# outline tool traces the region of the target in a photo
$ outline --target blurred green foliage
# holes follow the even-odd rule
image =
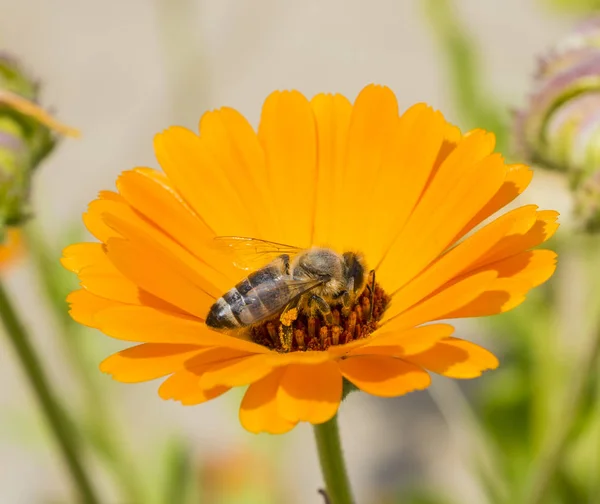
[[[587,14],[600,10],[600,0],[541,0],[546,5],[557,10],[580,14]]]

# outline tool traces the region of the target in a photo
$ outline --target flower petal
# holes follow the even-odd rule
[[[102,243],[78,243],[66,247],[63,251],[63,256],[61,259],[61,264],[70,271],[77,273],[86,267],[97,263],[107,261]]]
[[[223,385],[231,387],[247,385],[258,381],[266,376],[274,369],[269,360],[269,355],[263,354],[256,354],[252,355],[246,355],[214,364],[207,369],[202,375],[200,383],[201,388],[209,389],[219,385]]]
[[[100,364],[100,371],[112,375],[113,379],[126,383],[133,383],[147,381],[162,377],[172,373],[182,368],[185,361],[194,356],[201,348],[194,345],[147,343],[131,347],[110,356]]]
[[[116,301],[103,298],[95,295],[84,289],[80,289],[69,294],[66,301],[70,304],[70,308],[69,313],[74,320],[86,326],[96,328],[96,323],[93,318],[99,311],[124,305]]]
[[[454,327],[448,324],[431,324],[429,325],[416,327],[400,332],[386,332],[385,327],[373,335],[364,346],[352,350],[349,354],[353,356],[361,355],[380,354],[400,357],[422,352],[432,347],[439,341],[450,336],[454,331]]]
[[[391,140],[384,151],[380,171],[369,175],[366,179],[373,180],[372,188],[361,178],[360,183],[364,186],[362,194],[374,202],[376,210],[359,212],[352,220],[355,231],[361,229],[363,247],[366,260],[372,267],[379,264],[396,237],[400,233],[418,202],[435,167],[435,162],[443,142],[446,124],[442,114],[423,104],[418,104],[406,111],[396,123]]]
[[[502,185],[496,194],[484,206],[462,230],[457,239],[463,236],[480,223],[511,202],[527,188],[533,177],[533,172],[528,166],[520,164],[514,164],[512,165],[507,165],[507,170],[505,179]]]
[[[525,252],[487,266],[481,270],[495,271],[499,276],[491,283],[474,299],[460,308],[447,312],[443,318],[457,318],[481,316],[486,316],[505,312],[516,307],[525,300],[525,295],[529,290],[546,281],[554,273],[556,266],[556,255],[553,251],[545,250],[534,250]]]
[[[228,176],[229,181],[238,195],[251,221],[255,223],[258,233],[255,237],[268,239],[277,233],[276,222],[267,216],[273,216],[278,210],[272,196],[267,187],[268,176],[265,156],[256,134],[249,123],[240,113],[233,109],[225,107],[218,110],[205,113],[200,122],[200,135],[211,154],[215,165],[215,169],[219,169]]]
[[[147,223],[142,219],[134,215],[128,217],[109,213],[105,213],[103,217],[106,223],[115,230],[132,245],[148,251],[147,255],[154,253],[161,257],[163,263],[168,263],[170,268],[174,269],[205,293],[204,297],[208,297],[212,300],[211,305],[222,294],[228,284],[226,279],[220,275],[216,277],[223,287],[218,288],[206,278],[206,273],[214,278],[216,272],[194,256],[169,237],[152,225]]]
[[[488,135],[476,132],[465,138],[442,164],[411,216],[404,228],[397,237],[377,271],[379,280],[387,290],[393,292],[402,287],[419,273],[448,247],[459,232],[499,188],[505,176],[505,166],[499,155],[487,155],[494,146]]]
[[[386,332],[399,331],[428,322],[443,319],[450,312],[457,310],[470,303],[491,286],[497,277],[497,273],[493,271],[484,271],[461,280],[411,308],[405,312],[390,319],[383,326],[381,330]]]
[[[198,260],[197,266],[200,273],[210,282],[225,290],[235,283],[234,281],[239,275],[239,271],[234,271],[230,262],[224,261],[221,256],[210,248],[214,235],[210,229],[193,211],[170,185],[164,174],[147,168],[138,168],[134,170],[123,172],[117,181],[117,186],[120,193],[129,204],[149,221],[162,230],[163,234],[170,236]],[[139,225],[139,220],[135,222]]]
[[[317,365],[293,365],[287,366],[281,379],[277,397],[278,411],[282,417],[291,422],[305,421],[315,424],[326,422],[336,414],[342,398],[342,377],[336,363],[330,361]]]
[[[342,176],[335,180],[327,192],[332,200],[332,212],[328,217],[334,224],[331,229],[329,245],[341,251],[352,250],[356,243],[356,229],[365,229],[363,216],[368,216],[370,212],[348,212],[348,205],[355,205],[364,200],[366,194],[380,201],[384,200],[373,191],[382,166],[384,154],[394,135],[398,121],[398,106],[394,93],[386,86],[368,85],[359,94],[352,109],[347,136],[347,145]]]
[[[263,106],[258,133],[258,137],[265,153],[268,172],[269,196],[272,200],[277,211],[272,217],[278,219],[272,230],[276,233],[270,240],[300,247],[307,248],[311,245],[315,215],[317,164],[316,129],[315,119],[308,101],[302,94],[296,91],[273,92],[266,100]]]
[[[88,206],[87,212],[83,214],[83,221],[86,227],[91,234],[102,242],[106,243],[110,238],[120,236],[103,222],[102,216],[107,210],[124,207],[124,200],[118,194],[108,191],[102,191],[99,198],[91,202]]]
[[[316,203],[314,232],[312,243],[320,245],[331,245],[336,226],[336,220],[333,216],[342,209],[346,197],[341,190],[338,183],[344,176],[348,131],[352,109],[351,103],[342,95],[318,94],[310,102],[312,110],[316,120],[317,134],[317,159],[318,163],[316,189]]]
[[[225,348],[233,348],[243,352],[269,352],[266,348],[254,343],[210,330],[202,321],[188,316],[162,311],[152,307],[134,306],[121,306],[109,308],[97,313],[93,319],[96,327],[109,336],[128,341],[152,342],[157,343],[182,343],[199,345],[203,347],[214,346],[221,346]]]
[[[415,365],[402,360],[386,356],[373,356],[352,357],[339,362],[339,366],[343,376],[363,391],[379,397],[392,397],[402,395],[417,390],[422,390],[428,387],[431,381],[429,374],[419,367]]]
[[[183,405],[194,405],[202,403],[217,397],[230,390],[229,387],[218,386],[210,389],[203,389],[198,385],[202,376],[186,370],[182,370],[176,372],[166,379],[161,385],[158,390],[159,395],[162,399],[179,401]]]
[[[156,157],[161,166],[178,191],[216,235],[257,236],[257,228],[230,179],[230,175],[223,171],[213,153],[215,147],[201,136],[199,137],[189,130],[181,127],[172,127],[162,133],[155,136],[154,145]]]
[[[186,276],[173,258],[156,247],[151,249],[145,248],[124,239],[112,238],[107,245],[107,255],[111,261],[123,275],[146,291],[192,315],[204,319],[215,300],[197,286]]]
[[[486,255],[486,253],[502,240],[514,226],[515,221],[526,220],[531,226],[535,221],[536,207],[532,205],[514,210],[498,218],[469,237],[438,259],[420,275],[404,287],[393,294],[393,302],[385,314],[386,318],[390,318],[417,303],[449,281],[463,272],[470,269],[472,264]]]
[[[497,368],[499,364],[498,360],[492,353],[477,345],[467,341],[455,338],[447,338],[426,351],[422,353],[410,356],[409,360],[414,363],[436,373],[450,378],[465,379],[479,377],[484,371]]]
[[[272,434],[278,434],[290,431],[297,424],[287,420],[280,416],[277,401],[277,395],[281,378],[284,372],[283,368],[273,372],[261,380],[250,385],[245,394],[240,406],[239,418],[242,425],[246,430],[253,433],[268,432]]]

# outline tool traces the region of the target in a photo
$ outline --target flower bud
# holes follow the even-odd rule
[[[5,54],[0,54],[0,244],[4,238],[4,233],[7,227],[20,225],[29,214],[28,205],[31,177],[33,171],[44,157],[52,150],[56,142],[56,133],[76,136],[76,131],[58,122],[36,104],[39,85],[21,69],[16,60]]]
[[[519,155],[539,167],[560,171],[567,177],[575,195],[576,219],[580,227],[590,230],[600,227],[600,174],[600,118],[600,16],[584,22],[556,45],[540,62],[528,106],[516,114],[515,131],[515,146]]]

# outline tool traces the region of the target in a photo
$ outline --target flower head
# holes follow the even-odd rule
[[[399,116],[396,99],[389,88],[369,85],[352,104],[343,96],[320,94],[309,100],[297,91],[272,93],[265,101],[257,133],[239,112],[226,107],[203,115],[199,134],[175,126],[155,136],[155,154],[164,172],[144,167],[124,172],[117,181],[117,192],[102,191],[84,216],[85,225],[100,242],[75,244],[64,251],[63,265],[78,274],[83,288],[69,295],[72,318],[118,339],[139,343],[107,358],[100,368],[122,382],[138,382],[166,377],[159,389],[160,397],[190,405],[210,400],[235,387],[249,385],[240,407],[240,423],[251,432],[286,433],[299,422],[322,423],[334,416],[342,398],[343,378],[367,393],[388,398],[427,387],[432,372],[455,378],[474,378],[499,363],[486,349],[452,336],[454,327],[438,320],[490,315],[507,311],[520,304],[529,290],[548,279],[555,269],[555,252],[531,249],[555,233],[557,213],[529,205],[512,210],[473,232],[474,228],[518,196],[530,182],[531,172],[525,165],[507,165],[494,150],[494,135],[478,130],[463,134],[427,105],[417,104]],[[205,322],[216,301],[235,286],[246,294],[248,272],[238,268],[234,257],[215,247],[215,237],[246,237],[275,242],[303,252],[316,245],[330,250],[348,266],[349,251],[364,264],[364,283],[358,274],[356,295],[335,301],[335,291],[325,292],[325,281],[314,272],[319,294],[329,301],[314,314],[304,296],[292,312],[254,325],[252,330],[224,332],[212,330]]]
[[[598,185],[600,158],[597,145],[600,138],[600,16],[587,20],[560,41],[541,59],[528,105],[516,115],[515,139],[520,155],[541,167],[560,171],[566,175],[574,193],[576,218],[579,227],[593,231],[600,229],[600,206],[598,202]]]

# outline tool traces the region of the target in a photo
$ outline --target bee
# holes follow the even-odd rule
[[[305,249],[253,238],[237,237],[216,237],[215,242],[220,249],[235,253],[234,265],[249,270],[253,261],[265,261],[274,256],[269,263],[255,270],[229,290],[212,305],[206,318],[206,325],[218,331],[229,331],[243,329],[263,322],[296,308],[313,314],[319,312],[328,326],[334,323],[330,305],[342,305],[342,310],[349,310],[354,299],[362,290],[365,284],[365,266],[361,256],[353,252],[340,254],[329,248],[315,247]]]

